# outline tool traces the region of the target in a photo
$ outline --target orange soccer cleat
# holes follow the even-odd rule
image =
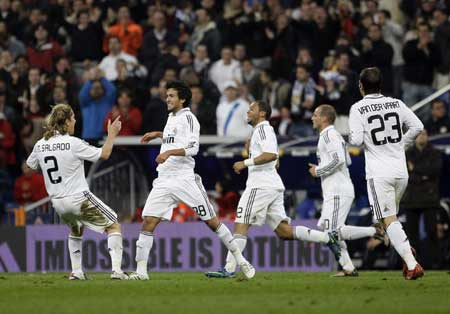
[[[420,264],[416,264],[415,268],[412,270],[407,270],[405,276],[405,280],[415,280],[423,276],[424,276],[424,271]]]

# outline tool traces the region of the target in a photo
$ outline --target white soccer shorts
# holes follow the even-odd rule
[[[399,208],[400,201],[406,189],[408,182],[408,178],[373,178],[367,180],[367,187],[370,206],[375,218],[379,220],[386,217],[397,215]]]
[[[178,176],[160,176],[153,181],[153,187],[147,199],[143,210],[142,217],[149,216],[158,217],[164,220],[170,220],[173,212],[173,208],[177,207],[181,201],[193,209],[197,213],[201,220],[209,220],[216,216],[214,209],[208,198],[207,194],[203,186],[201,178],[198,174],[193,175],[186,175],[182,177]]]
[[[106,228],[117,222],[117,214],[108,206],[93,194],[89,191],[85,191],[82,193],[68,197],[51,199],[53,206],[63,222],[67,224],[71,229],[75,228],[79,228],[83,225],[92,230],[100,233],[104,232]]]
[[[241,197],[239,202],[235,222],[244,224],[261,226],[261,225],[266,224],[275,230],[282,221],[290,223],[291,219],[286,214],[284,204],[284,190],[279,190],[267,188],[247,188]]]
[[[354,197],[334,195],[333,197],[328,197],[323,201],[322,210],[321,216],[318,222],[318,227],[325,231],[337,230],[340,227],[344,225],[350,210]]]

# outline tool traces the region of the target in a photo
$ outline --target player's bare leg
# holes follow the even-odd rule
[[[121,228],[120,224],[116,222],[107,228],[106,229],[108,236],[108,250],[111,257],[112,266],[112,270],[111,279],[124,280],[130,279],[128,275],[122,271],[121,267],[123,251],[122,237]]]
[[[414,256],[413,252],[406,234],[403,229],[402,225],[397,219],[396,215],[382,218],[382,222],[386,227],[386,231],[389,237],[390,241],[395,249],[402,258],[405,264],[403,272],[405,279],[409,280],[413,280],[422,277],[424,274],[423,268],[418,263]]]
[[[213,218],[205,221],[209,228],[215,232],[225,246],[235,259],[235,263],[240,266],[241,271],[243,272],[246,278],[250,279],[254,277],[255,273],[255,269],[243,256],[239,246],[232,234],[226,225],[222,224],[217,217],[213,217]]]
[[[149,254],[151,249],[153,245],[154,238],[153,233],[157,226],[160,222],[162,218],[150,216],[144,216],[140,234],[139,233],[139,238],[136,243],[136,257],[137,267],[136,272],[130,273],[130,280],[148,280],[149,278],[147,271],[147,266]]]
[[[82,243],[83,227],[76,225],[71,227],[70,225],[71,231],[68,237],[68,246],[70,257],[72,267],[72,271],[69,276],[69,280],[86,280],[86,277],[82,269]]]

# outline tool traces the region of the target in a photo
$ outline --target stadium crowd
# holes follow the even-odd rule
[[[12,195],[17,203],[25,204],[45,195],[45,191],[29,188],[44,184],[41,175],[22,169],[21,164],[42,134],[45,117],[56,103],[66,103],[73,107],[77,121],[76,135],[93,144],[104,137],[107,120],[121,116],[122,126],[121,135],[140,135],[147,131],[162,130],[166,122],[165,86],[168,81],[180,79],[189,83],[193,94],[191,108],[201,124],[201,134],[247,137],[251,131],[245,119],[250,101],[262,98],[272,106],[271,122],[280,136],[304,137],[315,134],[311,124],[312,113],[319,104],[327,103],[335,107],[338,114],[336,126],[343,134],[347,133],[349,107],[359,99],[358,74],[363,67],[378,66],[384,75],[383,94],[402,98],[409,107],[450,82],[450,0],[228,0],[166,1],[34,0],[0,0],[0,174],[2,198]],[[429,135],[449,133],[448,94],[433,102],[424,122]],[[409,169],[412,174],[423,150],[419,149],[410,153]],[[439,236],[435,220],[428,220],[434,237]],[[414,182],[419,185],[424,175],[419,173]],[[223,205],[227,216],[231,215],[227,205]],[[417,215],[409,215],[411,221],[417,221]],[[218,203],[227,204],[223,196]],[[434,198],[431,206],[437,206]]]

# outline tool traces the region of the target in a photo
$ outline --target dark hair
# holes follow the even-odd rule
[[[187,83],[183,82],[185,81],[175,80],[177,81],[172,81],[167,83],[166,87],[167,91],[169,89],[174,89],[177,91],[178,97],[180,100],[184,100],[183,107],[188,107],[191,101],[192,95],[190,88]]]
[[[319,106],[318,107],[320,116],[322,117],[326,117],[328,121],[330,124],[334,124],[336,117],[336,111],[334,107],[330,105],[326,104],[324,104]]]
[[[257,100],[253,103],[257,104],[260,112],[265,112],[265,119],[268,120],[270,119],[272,112],[271,106],[266,102],[261,100]]]
[[[417,25],[417,29],[422,26],[428,27],[427,28],[428,32],[429,31],[431,30],[431,26],[426,22],[421,22]]]
[[[376,67],[370,67],[362,70],[360,74],[360,79],[359,79],[362,86],[362,88],[365,94],[378,93],[381,91],[382,81],[382,75],[380,70]]]
[[[297,64],[296,66],[296,70],[300,68],[304,69],[307,73],[311,74],[311,66],[307,64],[303,64],[303,63],[301,64]]]
[[[383,9],[379,11],[385,15],[387,19],[391,19],[391,13],[387,10]]]

